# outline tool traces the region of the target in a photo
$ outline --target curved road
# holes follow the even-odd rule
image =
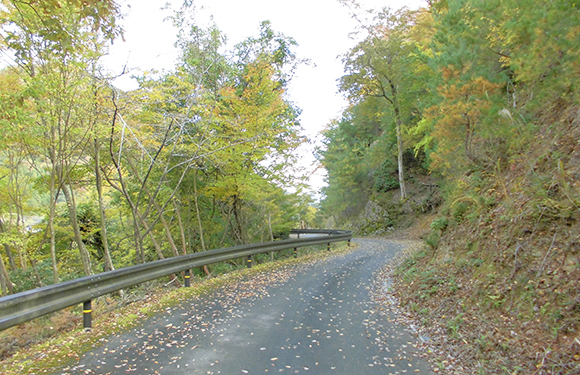
[[[434,374],[430,365],[419,357],[414,355],[416,339],[406,328],[389,322],[394,318],[385,306],[373,302],[369,292],[383,286],[382,282],[373,281],[373,274],[401,250],[403,245],[391,241],[374,239],[355,239],[359,246],[352,252],[305,266],[294,267],[289,278],[267,287],[258,295],[241,291],[217,291],[207,299],[185,302],[145,322],[142,327],[109,338],[104,346],[84,355],[79,365],[61,370],[60,374],[262,374],[266,373],[329,374]]]

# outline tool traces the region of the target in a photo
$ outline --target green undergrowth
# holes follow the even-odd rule
[[[321,251],[322,245],[312,249],[299,249],[299,258],[288,258],[274,262],[260,263],[250,268],[241,268],[209,278],[194,277],[189,288],[168,288],[159,282],[146,284],[137,288],[142,291],[156,286],[154,290],[146,290],[146,295],[135,302],[119,306],[110,295],[102,297],[93,302],[93,330],[85,331],[82,327],[81,311],[78,307],[70,308],[6,330],[0,333],[0,341],[5,342],[16,336],[25,334],[31,336],[31,341],[40,339],[27,331],[37,330],[36,335],[40,335],[40,329],[31,327],[43,326],[45,330],[58,332],[51,337],[42,337],[43,342],[30,344],[15,350],[11,356],[0,363],[0,373],[5,375],[28,374],[49,374],[66,365],[78,361],[83,353],[93,349],[106,341],[108,336],[129,330],[141,324],[147,319],[186,300],[205,296],[229,283],[233,283],[265,273],[273,272],[277,270],[324,260],[330,257],[345,254],[356,247],[331,244],[331,252]],[[57,326],[63,322],[67,322],[66,326]]]

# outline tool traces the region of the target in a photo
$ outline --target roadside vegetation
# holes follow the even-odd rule
[[[321,162],[328,170],[328,183],[319,215],[340,227],[350,227],[362,234],[387,235],[396,229],[406,228],[428,214],[432,223],[422,236],[427,248],[404,260],[396,272],[395,290],[403,307],[423,325],[445,334],[446,355],[470,364],[474,374],[574,374],[580,372],[580,90],[580,21],[578,5],[567,1],[491,0],[430,1],[427,8],[416,11],[382,9],[366,18],[354,2],[345,1],[368,37],[343,57],[345,71],[340,87],[352,104],[323,134],[326,142],[319,152]]]
[[[177,43],[180,53],[176,66],[161,72],[147,72],[138,77],[139,88],[127,93],[113,86],[113,76],[100,63],[111,42],[123,38],[122,17],[116,1],[35,1],[3,0],[0,9],[0,48],[11,64],[0,71],[0,295],[7,295],[92,274],[183,254],[286,237],[290,229],[313,219],[310,196],[302,193],[302,182],[293,171],[293,150],[306,140],[300,135],[299,112],[285,94],[295,68],[302,61],[294,54],[295,40],[275,31],[269,21],[258,25],[257,34],[228,49],[225,36],[215,25],[204,29],[195,25],[195,7],[188,1],[170,17],[179,32]]]

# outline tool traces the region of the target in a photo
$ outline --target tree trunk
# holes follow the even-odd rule
[[[48,224],[48,229],[50,237],[50,246],[51,262],[53,277],[53,281],[55,284],[59,282],[58,267],[56,255],[56,235],[54,225],[54,219],[56,215],[56,205],[60,189],[56,189],[57,170],[55,162],[56,157],[53,149],[50,149],[50,156],[52,163],[49,185],[50,183],[50,202]]]
[[[165,259],[164,254],[163,256],[162,250],[159,244],[155,238],[152,231],[149,226],[145,219],[138,213],[137,213],[141,222],[144,227],[146,233],[148,233],[151,240],[157,253],[159,259]]]
[[[198,199],[197,184],[197,169],[195,169],[194,174],[194,203],[196,211],[196,214],[198,225],[202,250],[202,251],[206,251],[203,228],[201,219],[200,214]],[[212,276],[207,265],[204,265],[203,268],[205,274],[209,277]]]
[[[222,215],[227,216],[227,220],[226,220],[229,225],[224,226],[224,231],[222,235],[221,241],[219,242],[218,247],[220,247],[225,243],[225,239],[227,235],[228,229],[228,228],[232,227],[232,231],[236,231],[233,228],[233,223],[232,225],[231,218],[233,209],[229,204],[225,207],[220,207],[221,211],[222,211]],[[227,212],[226,213],[226,209],[227,207]],[[236,234],[232,234],[233,236]]]
[[[12,294],[13,291],[12,286],[9,275],[5,266],[2,256],[0,256],[0,287],[1,285],[3,295]],[[4,247],[6,248],[9,246],[5,244]]]
[[[21,233],[24,226],[23,201],[23,196],[25,188],[27,187],[21,188],[19,177],[19,169],[25,156],[24,150],[20,150],[18,148],[6,150],[6,155],[8,163],[9,175],[8,189],[7,193],[16,211],[16,217],[15,230]],[[6,244],[5,248],[10,268],[15,271],[16,265],[10,244]],[[1,220],[0,221],[0,232],[6,232],[6,231]],[[21,250],[21,246],[15,246],[19,254]],[[10,212],[10,217],[12,217],[12,212]]]
[[[392,103],[394,108],[396,121],[396,130],[397,144],[398,158],[398,172],[399,182],[401,194],[401,200],[407,200],[407,195],[404,176],[403,153],[402,130],[402,122],[400,113],[400,109],[398,105],[398,96],[397,89],[394,84],[391,83],[391,90],[393,97]]]
[[[135,243],[136,253],[136,257],[135,262],[136,264],[145,262],[144,252],[140,227],[139,222],[139,214],[137,209],[129,195],[124,185],[124,183],[120,169],[115,163],[119,176],[121,186],[117,186],[112,180],[110,180],[106,174],[104,175],[109,185],[115,189],[123,195],[131,208],[131,212],[133,224],[133,235]]]
[[[102,178],[100,170],[100,154],[99,145],[96,137],[94,141],[95,151],[95,168],[96,186],[98,195],[98,199],[100,215],[101,237],[104,253],[105,266],[106,270],[115,270],[112,260],[108,244],[106,221],[106,217],[105,208],[104,209]]]
[[[0,282],[3,293],[4,296],[9,293],[12,294],[13,290],[11,281],[9,276],[8,271],[3,260],[2,254],[0,256]],[[8,257],[10,266],[13,271],[16,269],[15,263],[12,255],[11,250],[9,245],[5,243],[4,248]],[[2,221],[0,219],[0,231],[5,233],[5,229]]]
[[[271,214],[272,213],[268,212],[268,223],[269,229],[270,239],[273,243],[274,240],[272,228],[271,221]]]
[[[21,269],[24,271],[27,271],[28,269],[27,262],[25,254],[22,250],[23,249],[18,249],[18,252],[21,265]]]
[[[174,197],[173,201],[176,214],[178,221],[178,225],[179,225],[182,244],[182,254],[185,255],[187,254],[187,245],[184,227],[182,221],[180,212],[180,208],[178,204],[176,199]]]
[[[115,129],[116,121],[118,112],[118,108],[113,95],[113,104],[115,108],[112,118],[111,127],[111,131],[109,141],[109,154],[117,172],[119,180],[120,187],[115,185],[105,174],[105,177],[110,185],[122,194],[130,205],[133,219],[136,251],[136,263],[145,263],[144,250],[142,244],[142,239],[140,233],[140,229],[138,217],[138,210],[132,200],[128,192],[124,181],[121,167],[115,159],[115,155],[113,150]]]
[[[16,266],[13,254],[9,245],[5,244],[5,250],[7,255],[10,268],[10,269],[15,270],[16,268]]]
[[[404,176],[403,153],[403,148],[401,132],[401,125],[399,120],[397,117],[397,122],[396,129],[397,137],[398,159],[398,172],[399,182],[401,194],[401,199],[403,200],[407,199],[407,195],[405,181]]]
[[[50,245],[51,263],[54,283],[58,283],[59,279],[57,263],[56,254],[56,235],[54,225],[54,220],[56,213],[56,197],[54,176],[51,176],[50,186],[51,194],[51,199],[50,203],[48,223],[48,227],[50,238]]]
[[[268,225],[269,229],[270,239],[272,242],[274,241],[272,228],[271,221],[271,214],[268,210]],[[271,261],[274,261],[274,252],[271,252]]]
[[[76,208],[76,204],[74,200],[74,196],[72,192],[66,184],[62,184],[62,190],[64,194],[68,209],[70,218],[71,225],[73,230],[75,241],[79,249],[79,252],[83,266],[83,268],[85,275],[92,275],[92,269],[91,265],[90,256],[83,241],[82,242],[82,237],[78,223]]]
[[[163,213],[160,213],[161,217],[161,220],[166,233],[166,236],[169,242],[174,256],[179,256],[178,250],[174,241],[168,224],[164,217]],[[160,208],[156,202],[155,205],[158,208]]]
[[[162,250],[159,244],[155,238],[147,223],[143,217],[139,216],[140,219],[144,227],[146,232],[148,233],[156,251],[158,255],[159,259],[165,259],[164,254],[163,256]],[[171,273],[170,277],[174,280],[176,286],[180,288],[181,284],[178,280],[176,275]]]
[[[35,262],[31,257],[30,262],[31,266],[33,270],[35,277],[36,278],[38,287],[43,287],[44,285],[44,284],[36,267]]]
[[[145,263],[145,257],[144,250],[141,233],[141,230],[137,216],[139,214],[132,210],[133,222],[134,228],[134,232],[136,251],[136,263]]]
[[[147,187],[143,186],[144,189],[147,195],[152,199],[153,203],[154,206],[160,216],[165,232],[174,256],[179,256],[179,254],[176,245],[174,241],[168,224],[163,214],[162,209],[157,203],[154,198],[152,198]]]
[[[161,220],[168,240],[174,256],[179,256],[178,251],[174,241],[168,224],[164,216],[162,207],[160,207],[155,198],[150,192],[147,186],[141,180],[142,190],[147,196],[155,209],[156,209]],[[138,172],[137,170],[129,158],[127,158],[127,164],[129,165],[135,176],[138,176]],[[158,247],[155,240],[153,239],[157,252],[163,256]],[[141,221],[147,226],[143,217],[141,215]],[[150,231],[147,228],[146,231]]]
[[[8,259],[10,268],[13,270],[17,269],[16,268],[16,266],[12,252],[9,245],[8,244],[4,244],[4,246]],[[4,225],[1,219],[0,220],[0,232],[4,232],[3,233],[6,231],[4,227]]]
[[[242,214],[240,205],[240,201],[238,195],[234,195],[233,200],[233,211],[236,225],[234,229],[237,238],[241,245],[245,244],[245,238],[242,225]]]
[[[203,228],[201,220],[199,206],[198,202],[197,181],[197,169],[195,169],[194,174],[194,184],[193,182],[194,190],[194,202],[195,206],[198,225],[200,236],[201,248],[202,246],[202,251],[206,251],[205,245],[204,238]]]

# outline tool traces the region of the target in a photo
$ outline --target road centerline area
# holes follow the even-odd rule
[[[380,307],[370,298],[370,291],[376,286],[372,275],[393,258],[403,245],[390,241],[375,239],[355,239],[358,247],[351,252],[290,270],[291,276],[264,289],[260,293],[239,297],[242,291],[236,290],[217,291],[199,300],[183,303],[148,320],[136,329],[110,337],[105,345],[85,354],[78,365],[62,370],[61,374],[124,374],[134,372],[140,374],[249,374],[282,373],[343,374],[401,374],[410,373],[433,374],[432,366],[414,354],[417,339],[404,327],[390,322],[389,315],[374,313]]]

